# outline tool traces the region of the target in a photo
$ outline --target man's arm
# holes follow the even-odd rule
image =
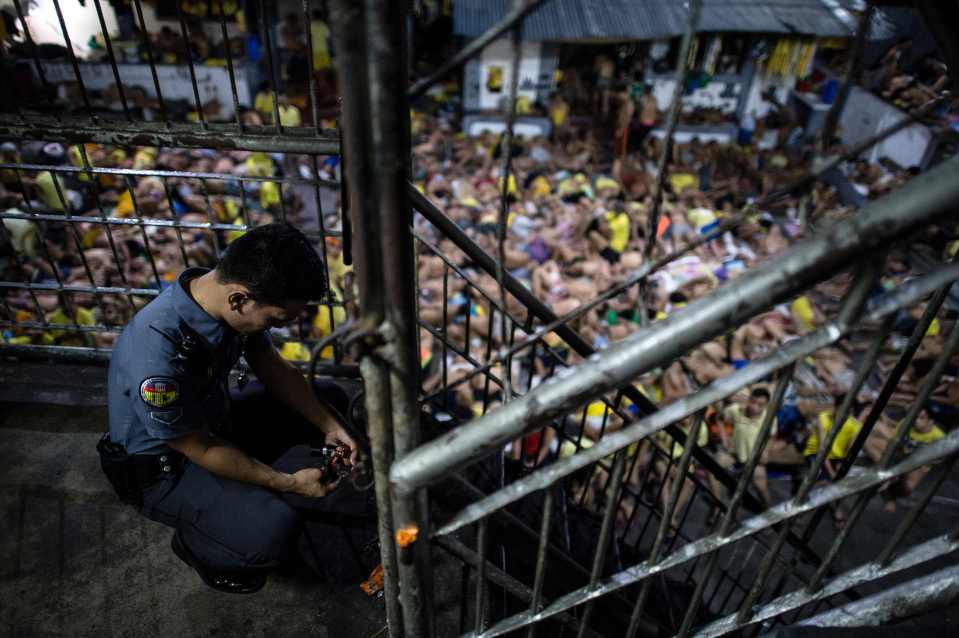
[[[334,444],[345,444],[351,448],[350,462],[355,464],[357,460],[358,448],[355,442],[325,406],[318,400],[301,372],[282,358],[274,347],[270,346],[246,352],[246,358],[257,378],[263,382],[270,394],[295,410],[313,425],[326,434],[326,442]]]
[[[192,462],[222,477],[257,485],[276,491],[296,493],[303,496],[316,498],[325,496],[336,487],[336,483],[321,483],[322,471],[316,468],[308,468],[300,470],[293,474],[282,473],[251,457],[240,449],[206,432],[199,431],[165,442],[172,448],[186,457]]]

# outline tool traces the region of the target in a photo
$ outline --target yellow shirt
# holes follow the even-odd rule
[[[554,105],[550,110],[550,119],[554,127],[555,126],[560,126],[565,122],[569,112],[569,105],[564,102]]]
[[[830,459],[838,459],[845,458],[848,454],[852,444],[862,427],[862,423],[853,417],[848,417],[833,442],[828,457]],[[834,414],[823,411],[818,416],[818,425],[812,429],[804,450],[804,456],[813,456],[818,453],[820,446],[820,429],[824,437],[828,435],[834,424]]]
[[[50,171],[43,171],[37,174],[36,183],[40,191],[40,197],[46,208],[52,211],[65,211],[66,188],[61,178],[55,177]],[[59,184],[59,191],[56,189]]]
[[[38,254],[38,237],[35,223],[24,219],[3,219],[2,222],[8,233],[14,249],[18,254],[30,257],[36,257]],[[7,212],[21,212],[14,209],[12,209]]]
[[[733,424],[733,433],[731,442],[735,456],[740,463],[744,463],[748,460],[750,453],[756,442],[766,411],[754,418],[747,417],[743,406],[738,404],[732,404],[725,409],[723,413],[724,417]],[[770,434],[775,434],[777,426],[774,420]]]
[[[322,304],[318,306],[318,311],[313,323],[314,335],[316,338],[321,339],[332,333],[334,327],[342,324],[346,319],[346,314],[343,306],[333,306],[332,314],[333,322],[330,321],[330,307]],[[320,358],[331,359],[334,357],[334,347],[331,345],[325,347],[320,354]]]
[[[332,63],[328,47],[328,39],[330,32],[329,28],[325,22],[318,20],[313,20],[310,24],[313,61],[314,70],[319,70],[331,67]]]
[[[293,105],[279,105],[279,115],[281,125],[285,127],[299,127],[302,123],[301,115],[299,109]]]
[[[679,173],[670,175],[669,180],[674,193],[679,193],[690,188],[698,188],[698,180],[695,175],[686,173]]]
[[[258,112],[271,118],[272,118],[272,114],[273,102],[272,93],[267,91],[261,91],[255,96],[254,109]]]
[[[280,350],[280,356],[285,360],[297,362],[309,362],[311,357],[309,348],[297,341],[284,342]]]
[[[620,253],[624,252],[628,244],[630,233],[630,218],[625,212],[606,212],[606,218],[609,223],[612,234],[610,242],[610,247],[614,250]]]
[[[811,331],[815,329],[815,325],[814,321],[815,315],[814,310],[810,301],[804,294],[796,299],[791,303],[790,308],[793,317],[804,331]]]

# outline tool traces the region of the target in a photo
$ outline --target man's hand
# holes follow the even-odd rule
[[[335,490],[338,485],[339,480],[329,483],[322,483],[322,471],[316,468],[304,468],[289,476],[293,479],[293,484],[287,491],[309,498],[321,498],[326,496],[330,493]]]
[[[332,429],[328,430],[325,436],[325,443],[331,445],[347,445],[351,450],[349,459],[350,465],[356,465],[358,460],[358,446],[352,438],[341,425],[336,424]]]

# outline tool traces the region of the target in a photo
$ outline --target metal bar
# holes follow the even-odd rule
[[[534,582],[529,610],[532,614],[538,612],[541,606],[543,588],[546,570],[546,562],[549,546],[549,540],[553,511],[553,504],[555,489],[549,488],[545,493],[542,509],[543,513],[541,522],[539,542],[537,552],[537,558],[534,575]],[[534,624],[529,627],[527,638],[535,638],[536,625]]]
[[[858,627],[887,625],[934,610],[947,608],[959,601],[959,565],[954,565],[889,588],[872,596],[820,614],[798,623],[805,626],[836,627]]]
[[[458,429],[453,436],[444,435],[421,447],[391,469],[391,480],[396,490],[414,490],[442,477],[454,468],[477,459],[549,417],[566,412],[599,393],[607,391],[653,368],[664,364],[695,345],[724,332],[730,326],[812,284],[864,255],[893,241],[900,241],[922,225],[952,211],[959,198],[959,182],[948,177],[959,168],[959,158],[954,158],[917,177],[888,197],[875,201],[856,218],[840,221],[824,232],[791,246],[775,261],[764,264],[685,307],[665,319],[609,348],[595,359],[576,367],[577,374],[542,384],[523,397]]]
[[[757,382],[779,369],[841,338],[851,328],[833,322],[804,337],[789,342],[767,356],[706,386],[699,392],[679,400],[615,432],[610,433],[592,446],[513,483],[503,490],[465,508],[437,531],[438,535],[447,534],[519,499],[533,491],[546,488],[560,479],[660,430],[673,423],[733,394],[743,386]],[[896,292],[886,294],[868,316],[869,320],[879,318],[915,301],[942,282],[959,278],[959,265],[950,265],[923,279],[901,287]],[[402,489],[397,484],[400,479],[407,481],[422,480],[421,475],[396,464],[390,475],[395,490]],[[479,418],[456,430],[462,435],[477,422],[482,422],[485,418]],[[536,393],[536,389],[513,403],[518,404]],[[562,380],[557,379],[542,385],[558,386]],[[452,445],[447,444],[447,454],[453,454]],[[462,462],[455,466],[459,469],[468,463]]]
[[[310,102],[313,125],[318,135],[321,130],[319,112],[318,90],[316,82],[314,63],[312,29],[311,30],[312,13],[310,0],[303,0],[302,9],[304,20],[307,47],[308,51],[308,63]]]
[[[124,114],[128,122],[132,122],[133,120],[126,97],[122,80],[121,80],[115,54],[112,43],[112,39],[107,28],[100,0],[94,0],[94,4],[96,9],[99,23],[104,39],[105,45],[117,88]]]
[[[270,73],[270,84],[272,96],[273,126],[277,134],[281,134],[283,130],[279,116],[278,93],[278,85],[274,60],[272,41],[270,33],[272,27],[267,22],[266,14],[263,0],[259,0],[258,4],[259,10],[259,20],[264,39],[268,65]]]
[[[177,1],[176,6],[177,15],[184,47],[186,52],[189,71],[193,93],[199,121],[202,129],[207,129],[207,123],[202,102],[199,94],[199,90],[190,42],[185,21],[183,15],[181,3]],[[228,41],[224,43],[226,47],[230,47]]]
[[[138,18],[142,42],[147,55],[148,64],[150,68],[157,97],[160,114],[162,120],[169,129],[170,122],[162,93],[154,59],[152,45],[149,38],[149,33],[144,20],[142,12],[142,8],[140,0],[133,0],[133,4]]]
[[[861,74],[863,55],[863,51],[875,5],[867,1],[866,7],[860,16],[856,31],[856,37],[844,72],[842,85],[828,113],[820,134],[819,152],[823,153],[829,148],[840,118],[845,106],[854,81],[858,80]]]
[[[687,29],[682,40],[674,77],[675,84],[667,122],[663,145],[657,165],[657,175],[653,195],[653,202],[646,230],[646,241],[643,253],[644,261],[649,261],[656,245],[657,232],[669,158],[672,152],[673,138],[678,122],[687,73],[689,55],[693,40],[696,38],[696,31],[702,6],[702,0],[691,0],[689,4]]]
[[[486,616],[488,589],[486,571],[489,562],[486,557],[488,545],[488,519],[479,520],[476,537],[477,549],[477,568],[474,615],[474,626],[477,633],[482,632],[486,626]]]
[[[243,231],[251,230],[252,226],[244,225],[240,226],[220,223],[214,224],[198,222],[182,222],[168,219],[148,218],[137,219],[129,218],[117,218],[109,217],[105,219],[95,217],[42,213],[20,213],[0,212],[0,219],[21,219],[62,223],[94,223],[127,226],[150,226],[202,230]],[[320,237],[315,231],[303,230],[304,234],[309,237]],[[337,231],[326,231],[326,236],[335,237],[341,236]]]
[[[443,78],[451,71],[469,60],[478,54],[499,37],[520,22],[529,14],[543,4],[546,0],[519,0],[512,8],[499,22],[492,26],[479,37],[474,39],[438,69],[428,76],[419,80],[410,87],[408,93],[408,97],[411,102],[421,96],[431,87]]]
[[[911,548],[887,566],[879,567],[873,562],[846,572],[812,595],[802,591],[793,592],[764,605],[747,624],[737,624],[732,614],[710,624],[694,635],[698,638],[710,638],[746,628],[777,617],[813,602],[825,601],[854,587],[881,579],[887,576],[898,573],[938,558],[947,556],[959,549],[959,543],[943,535]],[[815,618],[828,618],[830,623],[839,621],[841,626],[842,608],[838,608]],[[861,609],[860,605],[871,606],[870,597],[853,603],[849,607]],[[809,619],[799,624],[817,624],[823,620]],[[938,586],[945,590],[944,581],[940,580]],[[957,588],[950,585],[948,589],[954,593]],[[916,599],[922,601],[924,594],[919,594]],[[952,579],[959,587],[959,579]],[[883,615],[876,618],[880,623]]]
[[[54,0],[53,4],[58,20],[64,40],[65,45],[84,104],[86,110],[92,124],[96,127],[98,120],[93,111],[85,84],[83,81],[78,62],[66,24],[60,7],[59,0]]]
[[[231,46],[227,28],[224,7],[224,0],[219,0],[219,21],[221,29],[221,36],[224,42],[228,73],[230,81],[231,92],[234,108],[234,116],[238,130],[241,134],[244,130],[241,116],[236,79]]]
[[[246,150],[253,151],[327,155],[339,153],[339,139],[325,132],[319,135],[305,128],[287,129],[283,135],[276,135],[273,130],[262,126],[246,126],[238,130],[234,124],[209,124],[206,131],[194,124],[172,123],[163,131],[152,122],[118,123],[116,127],[92,127],[87,123],[65,118],[62,126],[50,126],[42,122],[15,123],[11,122],[0,122],[0,139],[47,141],[55,141],[67,144],[89,142],[112,146],[151,146],[173,148],[190,148],[224,150]]]
[[[504,283],[505,263],[505,247],[509,209],[509,180],[511,175],[513,131],[516,115],[516,103],[518,87],[521,52],[522,18],[512,30],[510,39],[511,47],[511,72],[505,134],[500,138],[500,148],[502,155],[500,206],[497,224],[497,252],[496,277],[501,305],[504,311],[501,317],[501,342],[507,343],[508,310],[507,295]],[[503,376],[505,384],[503,403],[509,402],[512,398],[511,360],[507,358]],[[514,7],[520,8],[525,0],[514,0]]]
[[[209,179],[225,181],[248,182],[265,182],[335,186],[339,184],[326,180],[297,177],[281,178],[266,176],[236,175],[219,173],[188,171],[172,171],[153,169],[82,167],[63,165],[58,166],[38,164],[14,163],[0,163],[0,169],[34,171],[48,171],[52,173],[114,175],[118,175],[134,177],[147,177],[151,176],[180,179]]]
[[[36,70],[47,94],[55,94],[48,80],[40,62],[37,46],[32,37],[30,29],[25,20],[25,14],[22,8],[20,0],[14,0],[14,4],[20,23],[22,32],[30,49]],[[61,116],[55,115],[56,119],[59,120]]]
[[[617,512],[618,494],[622,486],[627,454],[627,449],[622,449],[616,455],[606,491],[606,503],[590,575],[589,588],[594,588],[603,574],[608,549],[613,537],[613,528]],[[580,619],[580,627],[576,638],[583,638],[590,620],[595,603],[595,599],[591,599],[585,602],[585,606]]]

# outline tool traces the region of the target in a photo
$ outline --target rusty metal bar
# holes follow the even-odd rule
[[[646,241],[643,253],[644,261],[649,261],[656,245],[657,231],[666,179],[666,172],[673,145],[673,139],[678,123],[689,63],[688,59],[692,43],[696,37],[696,31],[702,6],[702,0],[690,0],[688,7],[688,18],[687,29],[683,37],[674,77],[675,85],[668,115],[663,146],[658,160],[656,181],[653,193],[653,202],[646,230]]]
[[[709,638],[725,635],[778,617],[788,612],[797,610],[811,603],[825,600],[850,589],[917,566],[939,558],[948,556],[959,550],[959,542],[943,535],[909,549],[885,567],[880,567],[872,562],[846,572],[835,578],[821,590],[812,594],[802,591],[787,594],[759,608],[750,620],[743,624],[736,623],[734,613],[708,625],[694,635],[698,638]],[[841,607],[800,623],[823,626],[844,618]],[[959,579],[954,579],[947,589],[942,581],[937,584],[944,592],[954,597],[959,586]],[[851,609],[862,609],[873,604],[874,599],[870,597],[848,604]],[[932,592],[917,590],[915,598],[910,597],[911,602],[932,598]],[[877,620],[894,618],[887,613],[875,616]],[[863,617],[857,614],[846,621]],[[893,588],[898,593],[903,589]],[[847,477],[843,483],[853,479]]]
[[[188,66],[197,113],[201,128],[206,129],[207,123],[202,102],[200,97],[192,51],[186,25],[183,14],[181,3],[177,1],[176,6],[177,16],[184,48],[186,52]],[[229,48],[229,42],[224,42],[225,46]]]
[[[235,125],[210,123],[205,131],[193,123],[171,123],[165,130],[150,122],[118,122],[115,127],[93,127],[87,122],[65,117],[61,126],[49,126],[46,122],[0,123],[0,139],[48,141],[55,141],[67,144],[89,142],[107,145],[128,146],[151,146],[173,148],[190,148],[224,150],[236,150],[327,155],[339,153],[339,139],[326,131],[319,134],[305,127],[284,130],[283,135],[276,135],[272,127],[246,126],[239,128]]]
[[[53,4],[64,40],[68,55],[84,104],[84,106],[91,121],[94,126],[98,125],[98,120],[93,111],[87,90],[80,71],[79,65],[65,21],[60,7],[59,0],[54,0]]]
[[[221,29],[221,34],[225,47],[225,53],[233,103],[234,107],[234,118],[239,132],[243,134],[244,128],[241,117],[235,71],[231,47],[227,29],[224,8],[224,0],[219,0],[219,22]]]
[[[168,129],[170,126],[170,119],[167,112],[156,68],[156,64],[154,58],[152,45],[149,38],[149,33],[144,20],[142,11],[141,0],[133,0],[133,4],[139,21],[139,26],[142,42],[147,55],[148,64],[150,68],[157,97],[161,118]]]

